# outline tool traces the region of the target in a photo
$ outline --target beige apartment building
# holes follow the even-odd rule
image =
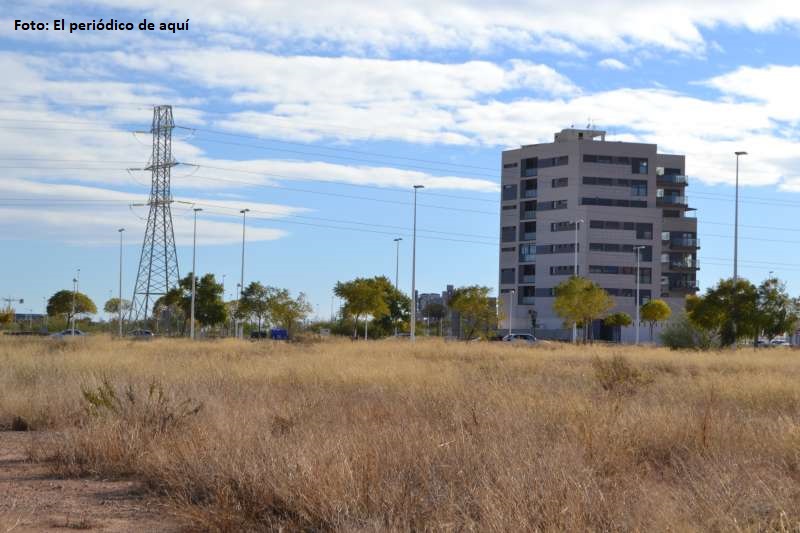
[[[554,142],[522,146],[502,153],[501,234],[499,269],[499,297],[507,317],[501,325],[506,330],[510,327],[516,332],[530,332],[535,318],[537,336],[544,338],[570,338],[571,332],[553,312],[553,288],[573,274],[577,244],[577,273],[596,282],[613,296],[617,310],[635,316],[636,257],[639,253],[640,304],[652,298],[662,298],[677,312],[683,309],[685,296],[697,292],[698,250],[697,221],[686,197],[687,182],[684,155],[659,154],[655,144],[606,141],[606,132],[592,129],[565,129],[555,135]],[[593,325],[594,338],[610,338],[612,332],[599,321]],[[621,331],[622,341],[633,341],[635,329],[631,326]],[[647,328],[641,328],[641,340],[648,340]]]

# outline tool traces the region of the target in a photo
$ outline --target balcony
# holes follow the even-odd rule
[[[681,175],[661,175],[657,177],[657,183],[659,184],[684,186],[688,184],[687,176]]]
[[[535,284],[535,275],[520,275],[519,278],[519,283],[522,284]]]
[[[525,241],[535,241],[536,239],[536,232],[523,232],[520,237],[521,237],[520,240]]]
[[[685,248],[688,249],[695,249],[700,248],[700,243],[699,239],[695,238],[672,238],[668,241],[670,248],[675,249]]]
[[[536,210],[523,210],[525,211],[521,211],[520,219],[523,220],[534,220],[536,217]]]
[[[662,269],[665,265],[669,270],[699,270],[699,260],[690,258],[686,258],[681,260],[671,260],[666,263],[662,263]]]
[[[534,188],[535,189],[523,189],[522,192],[522,196],[525,198],[537,198],[538,196],[538,189]]]
[[[673,279],[669,281],[669,290],[690,291],[695,292],[699,290],[696,280],[691,280]]]
[[[678,207],[682,206],[684,207],[688,206],[688,201],[686,196],[676,195],[664,195],[666,196],[657,197],[657,206],[665,206]]]
[[[533,296],[526,296],[520,295],[519,300],[519,304],[522,305],[534,305],[535,303],[535,297]]]
[[[534,262],[536,259],[536,255],[535,251],[530,252],[528,251],[524,251],[521,247],[519,254],[519,261],[522,262]]]

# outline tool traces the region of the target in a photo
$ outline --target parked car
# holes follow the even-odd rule
[[[502,341],[506,342],[523,343],[533,344],[537,342],[537,340],[535,336],[531,334],[510,334],[503,337]]]
[[[269,333],[265,331],[252,331],[250,334],[250,338],[253,339],[265,339],[269,338]]]
[[[152,331],[144,329],[138,329],[130,332],[128,336],[134,339],[139,339],[141,340],[150,339],[156,335]]]
[[[67,329],[60,332],[54,333],[49,337],[59,339],[68,338],[83,337],[87,335],[87,334],[78,329]]]
[[[781,339],[774,339],[771,341],[771,345],[776,347],[791,346],[791,345],[787,340]]]

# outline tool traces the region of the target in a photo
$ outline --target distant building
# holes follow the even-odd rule
[[[655,144],[606,141],[605,132],[596,130],[565,129],[555,135],[554,142],[524,146],[502,152],[501,233],[499,268],[500,300],[507,310],[503,328],[521,332],[530,332],[535,317],[537,336],[568,339],[571,333],[552,309],[554,287],[575,273],[576,233],[577,228],[577,274],[592,279],[614,297],[617,310],[635,316],[636,248],[640,246],[640,305],[652,298],[663,298],[676,313],[683,309],[685,297],[697,291],[698,252],[697,223],[685,193],[688,183],[683,155],[659,154]],[[599,321],[592,325],[595,338],[607,338],[610,334]],[[633,340],[633,326],[622,330],[623,341]]]

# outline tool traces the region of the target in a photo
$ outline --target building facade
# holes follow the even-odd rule
[[[501,327],[518,332],[531,332],[535,323],[537,335],[544,338],[569,338],[572,332],[552,310],[554,288],[574,273],[577,255],[577,274],[595,281],[614,297],[615,309],[635,316],[636,260],[639,255],[640,304],[654,298],[663,298],[676,313],[683,309],[685,297],[697,291],[698,250],[697,221],[686,197],[687,182],[684,155],[659,154],[655,144],[606,141],[606,133],[598,130],[565,129],[555,135],[554,142],[524,146],[502,153],[499,274],[500,300],[506,317]],[[592,326],[596,338],[609,337],[610,333],[598,322]],[[623,341],[633,340],[635,330],[632,326],[621,331]],[[647,340],[645,327],[641,339]]]

